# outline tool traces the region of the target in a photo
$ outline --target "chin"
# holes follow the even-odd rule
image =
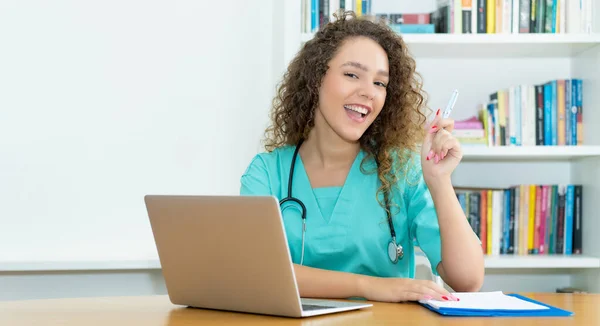
[[[338,134],[342,137],[341,138],[350,143],[355,143],[359,142],[361,137],[363,136],[364,132],[363,130],[346,130]]]

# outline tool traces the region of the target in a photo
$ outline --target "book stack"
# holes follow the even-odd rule
[[[379,13],[375,15],[377,20],[386,24],[397,33],[402,34],[431,34],[435,32],[435,27],[433,23],[431,23],[431,14],[429,13],[388,13]]]
[[[562,145],[570,146],[583,144],[583,102],[582,79],[558,79],[535,85],[516,85],[490,94],[488,102],[479,107],[479,119],[483,122],[488,146],[543,146]]]
[[[456,195],[473,230],[481,240],[483,252],[488,255],[533,255],[556,254],[570,255],[582,253],[582,203],[583,189],[581,184],[525,184],[504,188],[477,188],[455,187]]]
[[[485,130],[482,121],[480,121],[478,117],[474,116],[467,119],[454,122],[454,128],[452,132],[453,136],[463,145],[487,146],[487,140],[485,136]]]
[[[575,1],[561,0],[437,0],[438,8],[431,16],[436,27],[436,33],[469,34],[511,34],[534,33],[592,33],[592,16],[593,12],[592,3],[597,0],[579,0]]]
[[[318,31],[323,26],[335,19],[334,14],[338,13],[342,10],[352,11],[359,17],[365,16],[369,19],[372,14],[372,6],[373,0],[302,0],[300,5],[302,11],[301,28],[304,33],[313,33]]]

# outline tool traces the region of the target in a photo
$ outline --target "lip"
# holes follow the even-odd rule
[[[344,105],[353,106],[359,106],[366,109],[368,111],[367,115],[368,114],[372,112],[372,108],[369,106],[364,104],[356,103],[349,103]]]
[[[362,108],[366,109],[367,113],[364,116],[358,117],[355,115],[349,113],[346,108],[346,113],[349,118],[354,121],[358,123],[362,123],[366,121],[368,116],[372,111],[372,108],[366,105],[360,104],[346,104],[343,106],[358,106]]]

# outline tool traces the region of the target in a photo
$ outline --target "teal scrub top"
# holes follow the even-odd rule
[[[397,241],[404,247],[404,257],[395,264],[389,260],[388,243],[392,240],[385,210],[378,202],[376,196],[380,183],[377,177],[374,160],[368,161],[364,168],[374,173],[365,174],[361,169],[361,163],[366,154],[360,150],[342,187],[311,188],[301,157],[297,156],[293,180],[292,195],[302,201],[306,207],[306,223],[304,265],[317,268],[381,277],[415,278],[415,245],[421,248],[431,264],[434,275],[438,275],[436,268],[441,259],[441,243],[438,219],[431,195],[422,176],[419,156],[409,161],[414,163],[405,178],[401,176],[391,197],[393,201],[392,215]],[[259,153],[254,157],[241,178],[240,195],[272,195],[279,200],[286,197],[290,170],[295,146],[284,146],[271,152]],[[288,244],[293,262],[299,264],[301,256],[302,220],[299,206],[295,203],[287,203],[282,206],[282,213]]]

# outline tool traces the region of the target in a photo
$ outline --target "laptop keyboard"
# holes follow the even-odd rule
[[[337,307],[331,306],[320,305],[306,304],[302,304],[302,309],[305,311],[317,310],[324,309],[335,308]]]

